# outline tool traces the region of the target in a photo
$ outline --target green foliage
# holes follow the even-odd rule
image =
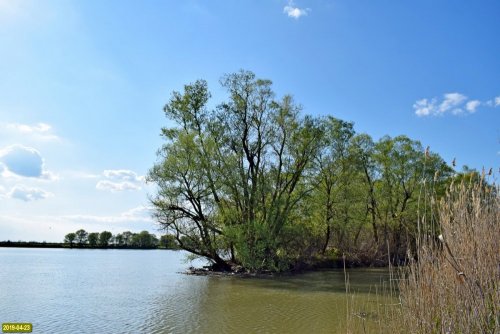
[[[165,234],[160,237],[159,244],[160,246],[165,248],[168,249],[178,249],[179,247],[177,240],[176,241],[175,236],[169,234]]]
[[[95,232],[93,232],[88,234],[88,242],[90,247],[96,247],[98,243],[99,237],[99,233]]]
[[[79,247],[87,247],[94,248],[98,247],[105,248],[113,247],[120,248],[144,248],[148,249],[153,248],[157,248],[160,242],[156,236],[146,231],[142,231],[139,233],[134,233],[130,231],[126,231],[113,236],[111,232],[107,231],[87,233],[85,230],[81,229],[73,233],[68,233],[65,237],[64,242],[70,244],[70,247],[74,241],[77,241]],[[170,235],[162,236],[163,247],[173,249],[178,248],[178,242],[174,236]]]
[[[69,243],[70,245],[71,246],[72,246],[74,241],[75,241],[76,237],[76,233],[69,233],[65,236],[64,241],[65,243]]]
[[[133,234],[131,239],[131,243],[134,247],[143,248],[153,248],[157,246],[158,244],[158,240],[154,234],[151,234],[147,231],[141,231],[140,233],[134,234]]]
[[[77,241],[80,246],[86,243],[87,241],[88,234],[85,230],[81,229],[75,232]]]
[[[121,238],[123,242],[123,245],[128,246],[132,245],[132,239],[133,233],[129,231],[126,231],[121,234]]]
[[[231,235],[234,249],[238,259],[238,263],[249,270],[254,271],[266,270],[281,271],[288,269],[286,263],[282,263],[278,254],[278,241],[272,238],[272,233],[266,225],[259,222],[255,221],[246,231],[240,228],[234,227]]]
[[[437,154],[424,151],[420,143],[405,136],[383,137],[376,143],[366,134],[356,134],[352,124],[332,117],[317,118],[300,115],[301,109],[288,94],[278,99],[272,90],[272,81],[256,78],[252,72],[242,71],[223,76],[220,82],[229,97],[212,110],[208,108],[210,94],[207,83],[202,79],[184,87],[184,92],[174,92],[163,110],[173,126],[161,130],[166,142],[158,152],[158,160],[148,174],[148,180],[157,184],[159,191],[152,200],[157,221],[173,235],[181,248],[208,259],[224,270],[236,264],[253,271],[269,270],[278,271],[288,270],[299,262],[335,253],[363,251],[376,257],[387,249],[387,243],[398,255],[405,256],[406,248],[412,245],[417,228],[420,189],[424,183],[433,182],[432,191],[438,191],[452,172]],[[423,203],[430,208],[423,211],[432,219],[432,204]]]
[[[99,235],[98,242],[100,247],[107,247],[112,237],[112,233],[108,231],[102,231]]]
[[[114,240],[116,246],[123,246],[124,244],[124,237],[121,233],[117,233],[119,234],[115,235]]]

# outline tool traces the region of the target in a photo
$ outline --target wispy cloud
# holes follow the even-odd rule
[[[41,123],[33,124],[33,125],[17,123],[0,123],[0,129],[8,135],[14,136],[18,135],[25,136],[32,136],[34,139],[44,141],[59,141],[61,138],[54,134],[53,128],[50,124],[39,122]]]
[[[448,111],[450,111],[454,114],[460,114],[462,111],[459,107],[467,100],[466,96],[459,93],[446,93],[448,94],[444,94],[444,98],[442,102],[439,107],[439,111],[440,113],[444,113]]]
[[[22,185],[16,185],[6,194],[8,198],[18,199],[27,202],[44,199],[53,196],[53,194],[49,192],[44,191],[43,189],[31,187],[27,187]]]
[[[471,100],[466,96],[460,93],[455,92],[453,93],[445,93],[440,100],[436,97],[430,98],[425,98],[418,100],[413,104],[413,108],[416,115],[420,117],[431,116],[436,116],[443,115],[447,113],[455,115],[467,114],[471,114],[476,112],[480,106],[491,107],[495,107],[500,105],[500,97],[497,97],[493,100],[482,102],[476,99]]]
[[[287,16],[295,19],[299,19],[300,17],[308,15],[308,12],[312,10],[309,8],[302,8],[296,7],[293,1],[289,1],[287,5],[284,7],[283,11]]]
[[[139,206],[126,211],[118,215],[101,216],[99,215],[69,215],[61,216],[62,219],[74,221],[88,222],[111,223],[119,223],[142,222],[147,222],[151,223],[154,221],[151,217],[151,208],[147,206]]]
[[[419,100],[414,103],[413,107],[417,116],[426,116],[430,115],[438,113],[437,112],[437,108],[436,99],[434,98],[430,100],[426,98]]]
[[[19,131],[23,133],[46,133],[50,131],[52,127],[48,124],[44,123],[39,123],[35,125],[30,125],[15,123],[6,123],[6,127],[9,128]]]
[[[124,212],[121,216],[123,217],[127,217],[132,219],[143,218],[148,220],[152,220],[151,219],[153,212],[153,207],[151,206],[146,206],[142,205],[137,207],[136,207]]]
[[[466,110],[471,113],[477,112],[476,111],[476,110],[481,104],[482,103],[478,100],[472,100],[466,103]]]
[[[97,174],[85,171],[81,171],[75,170],[77,171],[66,171],[65,174],[66,175],[70,178],[81,179],[97,179],[101,177],[102,176],[101,174]]]
[[[107,178],[113,180],[121,181],[142,182],[144,181],[144,176],[140,176],[136,173],[130,170],[120,169],[118,170],[105,170],[103,171],[103,175]]]
[[[138,185],[130,182],[113,182],[106,180],[100,180],[96,185],[96,189],[101,190],[114,192],[118,192],[130,190],[139,190],[142,188]]]
[[[131,170],[119,169],[117,170],[107,170],[103,171],[103,175],[105,179],[97,182],[96,187],[99,190],[115,192],[118,192],[130,190],[141,190],[145,180],[144,176],[141,176]]]

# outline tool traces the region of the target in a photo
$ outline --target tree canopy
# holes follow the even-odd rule
[[[64,243],[72,247],[75,240],[78,242],[78,247],[83,248],[137,248],[146,249],[157,248],[160,243],[156,235],[152,234],[147,231],[142,231],[138,233],[134,233],[130,231],[126,231],[115,235],[108,231],[96,232],[88,232],[82,229],[81,229],[73,233],[68,233],[64,239]],[[168,236],[162,236],[162,240],[169,240],[169,242],[162,244],[163,248],[172,249],[178,249],[175,239],[172,240],[173,236]]]
[[[419,209],[427,204],[418,202],[424,183],[434,184],[436,190],[453,172],[436,153],[424,150],[421,143],[406,136],[384,137],[375,142],[368,134],[357,134],[352,123],[331,117],[314,117],[302,114],[302,109],[289,94],[278,98],[273,91],[271,81],[257,78],[253,72],[241,71],[223,76],[220,82],[228,97],[213,108],[207,82],[202,80],[184,86],[183,92],[174,92],[163,110],[170,124],[160,130],[165,142],[158,152],[158,161],[149,172],[148,180],[157,184],[158,192],[152,200],[157,221],[175,237],[181,248],[212,261],[215,267],[226,270],[235,264],[254,271],[265,270],[282,271],[322,257],[333,257],[343,252],[361,261],[363,257],[370,256],[372,260],[383,259],[389,244],[396,257],[404,257],[407,248],[414,244]]]

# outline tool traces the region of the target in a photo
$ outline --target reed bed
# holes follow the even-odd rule
[[[479,180],[463,181],[457,184],[452,183],[446,194],[436,206],[435,219],[427,222],[423,218],[419,223],[419,233],[414,254],[409,251],[409,264],[396,270],[389,268],[391,275],[390,283],[375,293],[377,318],[370,331],[365,330],[366,319],[361,316],[360,310],[369,308],[369,305],[356,305],[355,295],[351,294],[348,300],[349,317],[347,333],[485,333],[500,334],[500,188],[485,181],[484,174]],[[380,295],[390,298],[384,300]]]
[[[419,237],[417,251],[417,260],[412,260],[405,270],[405,279],[400,280],[399,289],[401,304],[400,315],[392,314],[400,319],[392,319],[398,323],[399,332],[408,333],[500,333],[500,198],[498,188],[485,182],[484,175],[481,179],[473,182],[463,182],[457,185],[452,184],[445,197],[441,200],[437,214],[440,231],[439,237],[435,238],[424,233]],[[425,231],[427,226],[424,221],[421,229]]]

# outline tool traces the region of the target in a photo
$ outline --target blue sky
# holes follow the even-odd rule
[[[221,75],[243,69],[253,70],[259,77],[272,79],[278,95],[291,93],[308,114],[333,116],[354,122],[357,132],[365,132],[377,139],[384,135],[406,134],[439,153],[448,163],[455,157],[458,164],[478,168],[500,168],[500,3],[496,1],[433,1],[311,0],[198,1],[48,0],[0,0],[0,239],[61,241],[66,233],[82,228],[91,231],[157,230],[148,213],[148,196],[155,188],[144,183],[144,176],[155,161],[155,152],[161,144],[160,127],[167,124],[161,109],[173,90],[181,90],[183,85],[199,78],[208,80],[215,104],[226,96],[217,83]]]

